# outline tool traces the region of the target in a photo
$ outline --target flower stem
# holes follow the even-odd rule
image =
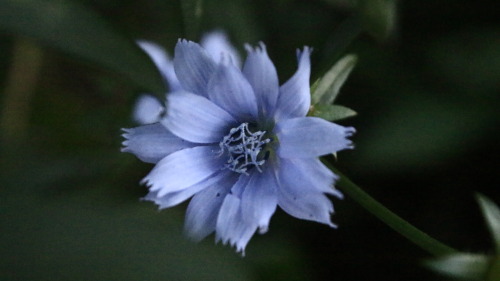
[[[333,167],[328,163],[326,163],[329,168],[333,170],[336,174],[340,176],[340,180],[337,182],[337,186],[359,204],[390,227],[427,252],[435,256],[449,255],[450,254],[457,253],[458,251],[442,243],[423,232],[400,217],[385,207],[365,192],[363,190]]]

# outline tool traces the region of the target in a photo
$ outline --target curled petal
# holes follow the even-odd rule
[[[122,129],[126,132],[122,135],[126,140],[122,143],[124,147],[120,150],[123,152],[128,152],[135,155],[144,162],[152,163],[156,163],[170,154],[185,148],[193,147],[195,145],[174,135],[170,131],[157,122],[156,124],[146,125],[134,128],[126,129]]]
[[[137,100],[134,108],[133,115],[134,120],[140,124],[151,124],[159,121],[162,113],[164,112],[164,108],[158,99],[150,95],[145,94],[140,96]]]
[[[216,63],[220,62],[223,56],[229,56],[230,60],[239,68],[241,67],[241,59],[238,53],[234,47],[230,43],[225,33],[218,31],[214,31],[203,36],[201,40],[201,45],[214,60]]]
[[[217,143],[221,141],[223,136],[227,134],[228,130],[237,122],[231,115],[209,100],[201,96],[186,92],[176,92],[169,94],[168,98],[167,117],[161,121],[171,132],[180,137],[189,141],[197,143]]]
[[[285,84],[280,87],[280,91],[276,107],[275,118],[278,120],[306,116],[311,103],[309,79],[310,79],[310,57],[311,49],[306,46],[302,52],[297,49],[297,53],[299,65],[296,72]]]
[[[277,73],[274,65],[268,55],[264,44],[260,42],[260,46],[254,49],[247,45],[246,47],[248,55],[243,68],[243,73],[249,82],[253,89],[257,99],[257,103],[259,106],[259,111],[262,116],[269,116],[273,114],[279,93],[279,83]]]
[[[185,40],[179,40],[175,48],[174,65],[175,72],[180,83],[184,89],[193,93],[207,97],[207,88],[208,82],[216,67],[216,63],[214,61],[199,44]]]
[[[258,115],[256,98],[252,88],[239,69],[230,64],[220,63],[215,73],[211,79],[208,86],[208,95],[211,100],[236,118],[245,120],[253,117],[253,120]]]
[[[353,148],[352,142],[348,138],[356,131],[351,127],[344,127],[324,120],[324,119],[313,117],[301,117],[279,121],[274,129],[280,144],[277,152],[280,157],[287,158],[304,158],[315,157],[331,153],[345,149],[349,149]]]
[[[221,157],[216,157],[216,152],[219,147],[211,146],[199,146],[191,148],[187,148],[176,152],[169,155],[157,163],[153,170],[143,179],[141,183],[148,185],[151,191],[157,191],[160,198],[166,194],[182,190],[207,179],[218,171],[222,166],[224,161]]]

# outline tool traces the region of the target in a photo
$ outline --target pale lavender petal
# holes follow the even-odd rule
[[[283,185],[279,192],[278,203],[281,208],[287,213],[297,218],[326,224],[332,227],[336,227],[336,225],[331,222],[330,216],[333,211],[333,206],[330,200],[324,194],[317,192],[310,193],[302,197],[298,197],[294,195],[295,189],[298,186],[288,185]]]
[[[184,229],[186,234],[192,239],[196,241],[200,241],[215,230],[220,209],[225,197],[231,189],[232,186],[238,178],[238,174],[228,171],[230,172],[222,172],[223,177],[219,179],[195,195],[191,200],[187,209]]]
[[[169,155],[157,163],[154,169],[140,182],[149,186],[151,191],[158,191],[158,196],[161,197],[168,193],[179,191],[205,180],[217,172],[223,167],[224,159],[217,157],[218,146],[200,146],[192,148],[187,148],[176,152]]]
[[[310,85],[309,81],[310,77],[310,58],[311,48],[305,47],[303,51],[297,50],[298,62],[299,64],[296,72],[285,84],[281,86],[276,108],[275,116],[276,120],[293,118],[296,117],[304,117],[309,110],[311,101],[310,94]]]
[[[226,172],[220,172],[213,175],[208,178],[197,183],[191,186],[181,190],[165,194],[165,195],[160,197],[158,194],[158,191],[151,191],[142,199],[144,200],[151,201],[158,205],[159,209],[162,209],[171,207],[181,203],[197,193],[201,192],[205,189],[217,184],[223,180],[225,181],[230,176],[230,172],[224,171]]]
[[[216,67],[216,63],[199,44],[185,40],[179,40],[175,48],[174,65],[175,72],[184,90],[186,90],[202,96],[207,96],[207,88],[208,82]]]
[[[248,55],[243,68],[243,73],[252,87],[256,96],[259,107],[259,111],[262,116],[269,116],[273,114],[279,93],[279,83],[277,73],[274,65],[268,55],[264,44],[260,42],[260,46],[254,49],[249,46],[246,47]]]
[[[250,178],[241,196],[241,205],[243,220],[249,223],[255,223],[258,225],[260,234],[267,232],[270,219],[277,207],[277,184],[273,169],[269,167],[262,172],[255,171],[249,176]]]
[[[229,193],[224,199],[217,218],[216,229],[216,241],[222,241],[223,244],[229,244],[236,247],[237,251],[242,253],[244,256],[244,250],[250,239],[257,229],[257,223],[249,223],[244,221],[241,210],[241,199],[234,195]]]
[[[177,92],[169,94],[168,99],[167,116],[161,121],[171,132],[180,137],[189,141],[197,143],[217,143],[221,141],[223,137],[236,122],[231,115],[209,100],[201,96],[186,92]]]
[[[148,125],[140,126],[135,128],[123,129],[126,132],[122,135],[126,140],[122,143],[124,147],[120,150],[123,152],[128,152],[135,155],[144,162],[152,163],[156,163],[165,157],[174,152],[187,148],[192,147],[195,145],[174,135],[162,125],[157,123]]]
[[[180,84],[175,73],[173,63],[165,49],[158,45],[152,42],[143,40],[136,41],[140,47],[148,54],[155,64],[166,81],[168,81],[170,91],[176,91],[181,88]]]
[[[342,198],[342,194],[337,190],[333,188],[333,183],[335,178],[332,173],[325,173],[320,168],[319,172],[315,169],[318,165],[314,158],[296,159],[290,159],[282,158],[280,160],[278,177],[280,186],[278,193],[278,203],[282,209],[291,215],[301,219],[316,221],[322,223],[333,226],[330,219],[330,215],[333,211],[333,206],[329,199],[325,196],[324,192],[335,195]]]
[[[290,183],[297,182],[307,182],[301,189],[304,193],[315,192],[326,193],[337,197],[341,199],[344,197],[339,190],[335,189],[334,184],[338,177],[317,158],[279,158],[279,171],[278,175],[280,182],[284,179]]]
[[[247,120],[252,118],[254,121],[258,114],[256,97],[251,86],[241,72],[234,66],[226,62],[219,63],[219,65],[214,75],[211,79],[208,85],[208,93],[210,100],[224,109],[239,120]]]
[[[133,117],[136,122],[140,124],[151,124],[159,121],[161,116],[164,111],[164,107],[157,98],[150,95],[146,94],[139,96],[134,107],[133,113]]]
[[[291,119],[283,120],[277,123],[274,131],[279,140],[279,145],[277,152],[280,157],[289,158],[298,158],[315,157],[331,153],[345,149],[353,149],[352,143],[348,138],[356,131],[351,127],[345,127],[332,123],[320,118],[312,117],[300,117]]]
[[[220,31],[214,31],[203,36],[201,40],[201,45],[214,60],[216,62],[220,62],[222,58],[223,54],[229,57],[234,64],[239,68],[241,67],[241,60],[239,55],[236,49],[232,46],[227,37],[226,34]]]

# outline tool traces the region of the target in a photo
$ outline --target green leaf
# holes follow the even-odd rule
[[[486,255],[467,253],[459,253],[427,260],[423,264],[430,269],[441,274],[460,279],[473,280],[483,280],[489,268],[489,259]]]
[[[333,103],[338,94],[341,87],[344,83],[357,62],[357,56],[350,54],[345,56],[336,63],[320,80],[312,95],[312,105],[319,103],[329,104]]]
[[[188,39],[194,40],[198,40],[198,34],[201,18],[203,12],[202,5],[203,0],[181,0],[181,5],[184,18],[184,22],[185,34]]]
[[[366,31],[376,38],[380,40],[386,39],[390,35],[394,29],[396,16],[396,7],[395,0],[363,0],[359,2],[359,9],[361,16],[361,21],[363,26]]]
[[[104,20],[91,10],[79,3],[68,0],[50,0],[44,1],[22,0],[2,0],[0,4],[0,30],[6,31],[10,33],[35,39],[45,45],[90,61],[125,76],[141,89],[156,93],[164,92],[164,84],[158,70],[147,56],[133,41],[118,33]]]
[[[497,253],[500,254],[500,210],[496,204],[489,199],[483,195],[478,193],[475,198],[478,200],[479,204],[484,216],[488,227],[492,235],[496,250]]]
[[[319,117],[329,121],[336,121],[347,118],[357,115],[357,113],[353,110],[347,107],[339,105],[321,104],[317,104],[316,106],[315,104],[311,113],[312,116]]]

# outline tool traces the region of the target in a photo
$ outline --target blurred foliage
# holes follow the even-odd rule
[[[159,213],[152,204],[137,200],[147,191],[137,183],[152,167],[120,152],[120,128],[134,126],[130,114],[135,96],[148,89],[158,92],[158,80],[149,59],[132,44],[138,38],[157,41],[171,52],[178,37],[194,37],[214,29],[224,29],[241,52],[242,43],[263,40],[284,82],[296,69],[295,49],[307,45],[314,48],[312,59],[312,82],[322,76],[345,53],[357,54],[358,62],[335,102],[356,110],[358,117],[345,120],[341,124],[357,127],[356,150],[338,153],[338,168],[391,209],[433,236],[459,249],[480,252],[491,248],[490,238],[472,196],[474,191],[482,192],[495,202],[500,202],[498,187],[498,123],[500,56],[500,23],[492,1],[398,1],[295,0],[205,0],[201,1],[135,0],[1,0],[0,8],[0,280],[436,280],[447,280],[417,265],[426,255],[366,213],[349,199],[335,201],[338,230],[291,218],[279,211],[272,221],[269,234],[254,237],[248,246],[246,258],[240,258],[230,247],[215,246],[212,237],[198,244],[187,241],[181,234],[185,204]],[[28,50],[40,51],[40,62],[21,60],[14,54]],[[61,18],[38,7],[65,7],[68,14]],[[186,9],[201,6],[200,22],[184,22],[184,18],[200,13]],[[21,69],[35,68],[36,78]],[[23,128],[21,133],[5,135],[14,128]],[[27,118],[8,118],[13,113]]]

